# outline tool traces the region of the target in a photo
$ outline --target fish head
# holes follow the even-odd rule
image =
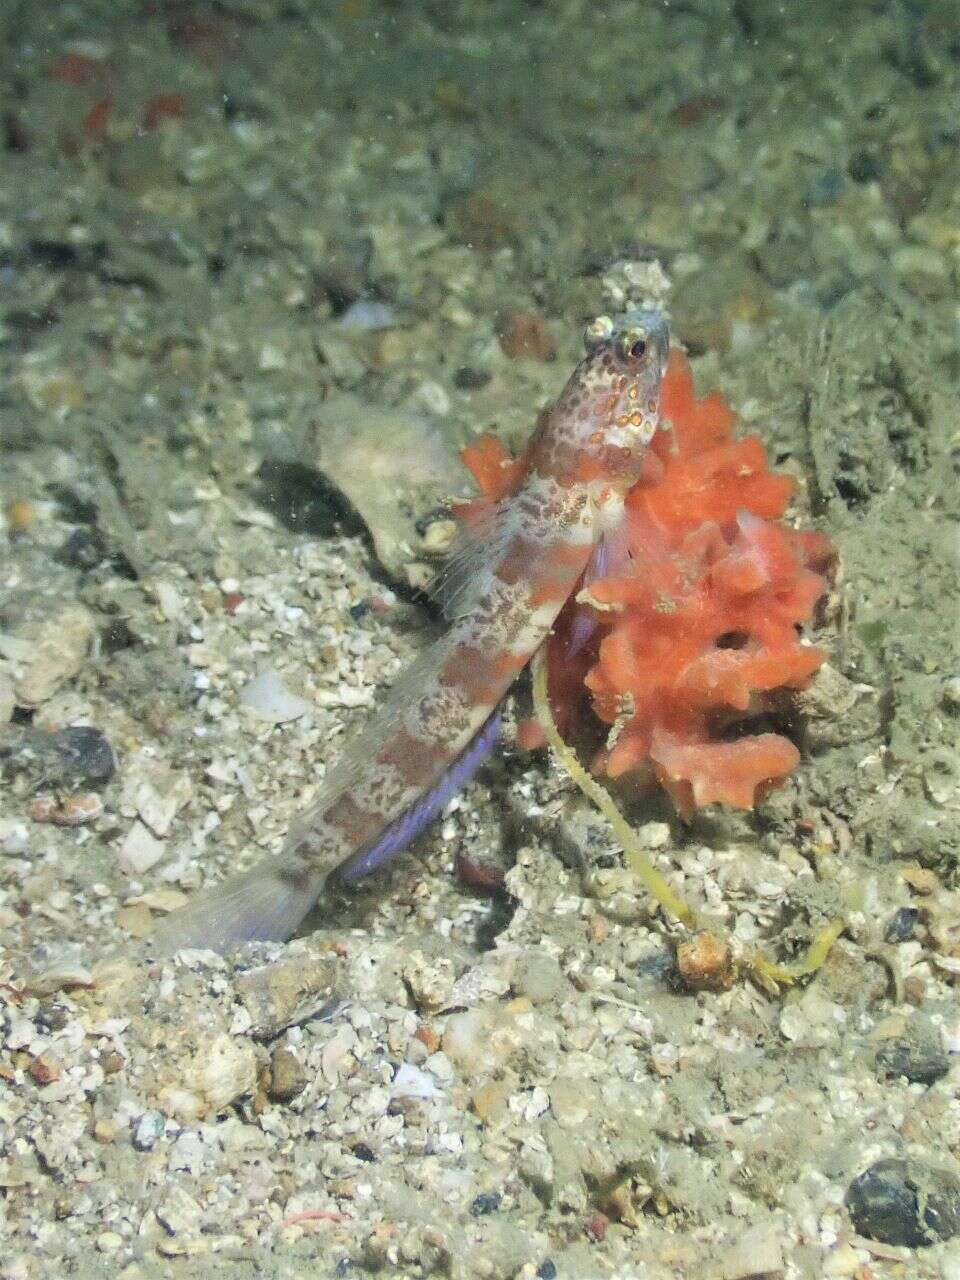
[[[632,487],[641,473],[647,448],[659,424],[661,387],[669,350],[669,330],[665,318],[656,310],[634,309],[614,317],[600,316],[589,325],[584,336],[586,354],[573,372],[551,415],[551,427],[557,441],[563,440],[563,456],[575,462],[572,477],[611,484],[621,493]]]

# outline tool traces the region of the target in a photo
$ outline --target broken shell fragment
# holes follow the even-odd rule
[[[30,807],[29,814],[33,821],[67,827],[78,826],[94,821],[104,813],[104,803],[100,796],[92,792],[84,792],[58,797],[52,793],[42,793],[36,796]]]

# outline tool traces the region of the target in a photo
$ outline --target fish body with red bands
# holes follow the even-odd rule
[[[448,630],[413,662],[328,771],[314,804],[293,823],[281,853],[205,891],[166,921],[158,941],[162,950],[192,947],[224,951],[249,940],[286,940],[321,897],[328,882],[352,883],[380,867],[407,847],[470,777],[497,740],[500,701],[549,634],[562,607],[623,522],[624,497],[640,477],[647,449],[659,422],[661,385],[669,347],[667,324],[657,312],[635,310],[613,318],[601,317],[587,328],[584,354],[553,407],[542,415],[525,454],[530,463],[516,492],[483,510],[473,503],[470,521],[441,576],[438,593],[449,621]]]

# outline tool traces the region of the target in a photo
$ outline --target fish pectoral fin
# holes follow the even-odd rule
[[[473,501],[469,523],[461,523],[456,539],[429,592],[449,620],[455,620],[471,610],[488,588],[495,570],[515,532],[514,523],[510,516],[511,498],[496,502]]]
[[[285,941],[292,935],[317,900],[324,884],[325,875],[304,875],[300,869],[293,873],[279,861],[270,859],[205,890],[163,922],[153,937],[155,948],[162,954],[170,954],[184,948],[210,950],[224,954],[247,941]]]

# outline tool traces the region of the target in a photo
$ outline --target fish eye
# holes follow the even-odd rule
[[[648,350],[647,336],[644,330],[633,328],[623,333],[618,341],[619,353],[622,358],[630,360],[641,360]]]

